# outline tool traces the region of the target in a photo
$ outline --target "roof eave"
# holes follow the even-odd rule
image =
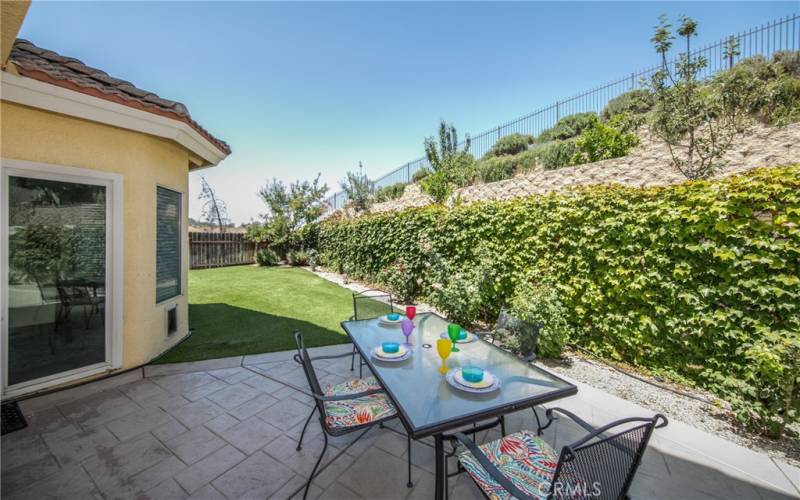
[[[184,121],[164,116],[56,85],[0,70],[2,87],[2,100],[114,126],[173,140],[201,159],[204,167],[215,166],[229,155]]]

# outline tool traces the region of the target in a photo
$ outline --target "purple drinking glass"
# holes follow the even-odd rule
[[[406,345],[410,345],[409,338],[414,329],[414,325],[412,321],[408,318],[404,318],[401,322],[401,329],[403,333],[406,338]]]

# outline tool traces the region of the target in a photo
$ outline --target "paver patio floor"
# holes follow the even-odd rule
[[[272,377],[304,388],[303,373],[286,352],[177,365],[161,365],[22,402],[21,406],[29,419],[29,428],[2,437],[2,495],[7,499],[78,498],[222,499],[302,497],[302,488],[323,445],[318,422],[311,422],[301,451],[295,451],[296,440],[313,403],[308,397],[285,384],[250,371],[263,370]],[[399,421],[384,429],[374,428],[354,444],[353,436],[332,439],[322,472],[315,480],[309,496],[316,498],[433,498],[434,458],[430,441],[415,442],[412,447],[412,489],[406,487],[406,444]],[[659,445],[657,438],[648,450],[633,485],[630,496],[643,499],[794,498],[790,486],[781,490],[711,465],[707,460],[679,447]],[[317,363],[321,383],[337,383],[353,377],[348,359]],[[545,438],[556,448],[582,435],[581,429],[563,420],[546,431]],[[450,499],[483,498],[481,493],[465,473],[449,482]],[[536,428],[530,409],[508,416],[508,432]],[[597,408],[586,404],[579,393],[568,406],[590,421],[603,417]],[[343,352],[347,346],[314,349],[319,353]],[[497,439],[497,430],[480,434],[479,441]]]

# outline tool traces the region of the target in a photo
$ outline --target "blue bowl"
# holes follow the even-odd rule
[[[391,313],[387,314],[387,319],[391,321],[396,321],[400,318],[400,314],[396,313]]]
[[[467,338],[468,334],[468,333],[466,330],[462,329],[459,333],[458,340],[464,340]]]
[[[481,382],[484,377],[484,372],[482,368],[472,366],[462,367],[462,376],[467,382],[476,383]]]
[[[395,342],[384,342],[382,345],[382,349],[384,353],[390,354],[397,353],[399,350],[399,344]]]

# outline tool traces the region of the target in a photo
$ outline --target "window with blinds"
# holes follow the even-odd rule
[[[157,217],[156,224],[157,228],[156,255],[157,264],[156,273],[156,303],[161,302],[181,294],[181,193],[161,187],[157,187]]]

